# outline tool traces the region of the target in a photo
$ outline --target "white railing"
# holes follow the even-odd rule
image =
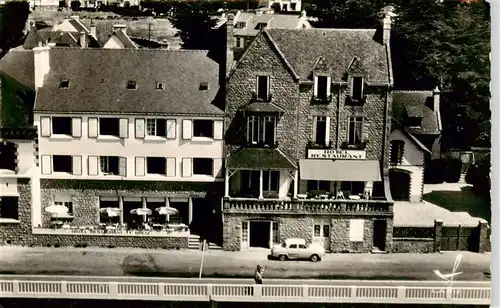
[[[104,281],[100,282],[82,281],[44,281],[22,280],[0,280],[0,298],[65,298],[88,299],[128,299],[178,301],[263,302],[305,302],[328,303],[344,302],[359,303],[407,303],[489,305],[491,297],[491,287],[451,287],[429,286],[380,286],[380,282],[374,282],[372,286],[307,284],[301,285],[283,285],[225,284],[196,282],[192,283],[135,282]]]

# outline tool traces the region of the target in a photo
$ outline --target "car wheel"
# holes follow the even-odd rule
[[[316,262],[320,260],[319,256],[315,254],[311,256],[310,259],[312,262]]]
[[[280,255],[279,258],[280,261],[286,261],[288,259],[286,255]]]

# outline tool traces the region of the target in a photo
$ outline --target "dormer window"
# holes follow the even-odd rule
[[[255,29],[257,30],[261,30],[267,27],[267,23],[258,23]]]
[[[330,83],[331,85],[330,77],[326,76],[316,76],[315,79],[315,97],[318,99],[323,100],[327,100],[330,96]]]
[[[69,80],[67,79],[62,79],[60,82],[59,88],[69,88]]]
[[[235,28],[240,29],[244,29],[246,26],[246,22],[238,22],[237,21],[236,26]]]
[[[128,81],[127,84],[127,89],[133,90],[131,89],[136,89],[136,81]]]
[[[363,77],[352,77],[352,99],[357,101],[361,101],[363,98]]]
[[[156,89],[159,90],[164,90],[164,83],[162,82],[157,82]]]
[[[200,91],[204,91],[208,90],[208,82],[201,82],[199,88]]]

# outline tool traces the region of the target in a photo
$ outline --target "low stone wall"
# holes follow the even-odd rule
[[[82,246],[82,245],[90,247],[127,247],[152,249],[156,248],[171,249],[188,249],[188,237],[159,237],[137,236],[123,236],[89,235],[76,235],[72,234],[64,235],[42,234],[33,234],[31,244],[35,246]]]
[[[412,238],[394,238],[392,245],[392,252],[395,253],[434,253],[434,239],[430,238],[426,239]]]
[[[15,222],[0,223],[0,245],[10,244],[15,245],[29,245],[31,236],[31,188],[30,179],[26,178],[19,178],[17,181],[17,185],[19,197],[18,202],[18,220]]]

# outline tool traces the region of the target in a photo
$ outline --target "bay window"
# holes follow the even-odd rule
[[[272,116],[249,116],[247,119],[247,139],[248,143],[254,145],[258,144],[262,144],[265,146],[273,146],[276,142],[276,130],[277,122],[276,117]]]

